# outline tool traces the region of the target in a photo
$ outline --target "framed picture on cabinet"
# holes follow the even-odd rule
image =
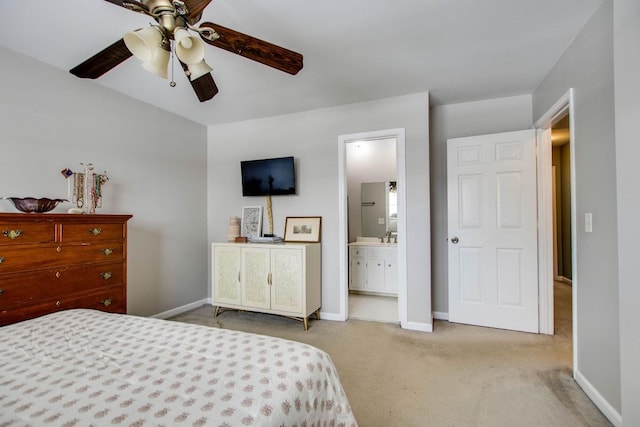
[[[284,241],[289,242],[320,242],[321,236],[321,217],[317,216],[317,217],[286,217],[285,228]]]
[[[243,207],[242,211],[240,235],[249,239],[256,237],[260,237],[262,232],[262,206],[251,206],[249,207]]]

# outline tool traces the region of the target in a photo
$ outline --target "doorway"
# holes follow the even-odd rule
[[[537,207],[538,229],[537,233],[538,245],[537,253],[538,277],[538,332],[546,334],[554,334],[554,309],[557,308],[553,297],[561,297],[564,301],[563,305],[570,308],[570,312],[562,313],[563,319],[570,318],[562,325],[572,331],[567,335],[572,343],[573,366],[575,371],[577,356],[577,325],[575,321],[577,314],[577,301],[576,297],[577,281],[576,274],[577,270],[575,253],[576,241],[575,152],[575,144],[573,120],[573,91],[569,90],[536,124],[537,132],[538,155],[536,159],[537,165]],[[566,215],[563,224],[564,241],[562,245],[563,255],[555,255],[563,257],[562,274],[555,275],[554,262],[554,249],[559,249],[560,243],[553,238],[553,191],[552,130],[555,126],[557,139],[562,133],[567,140],[564,154],[566,166],[563,172],[565,189],[559,191],[565,193],[563,202]],[[472,156],[465,159],[470,161],[476,158]],[[555,293],[556,288],[560,288],[560,294]],[[471,179],[464,183],[473,183]],[[590,222],[586,218],[585,225]],[[560,279],[558,287],[556,279]],[[470,269],[465,269],[465,274]]]
[[[375,291],[355,294],[367,306],[373,303],[366,302],[364,297],[375,297],[377,302],[388,302],[391,297],[394,312],[395,322],[400,322],[401,327],[406,327],[406,297],[407,287],[406,252],[405,183],[404,128],[394,129],[339,136],[339,186],[340,202],[339,206],[340,272],[340,320],[346,320],[350,317],[349,308],[350,261],[349,256],[350,248],[361,243],[363,248],[371,246],[374,250],[371,255],[384,259],[383,251],[376,253],[377,249],[390,250],[396,255],[392,265],[385,263],[371,264],[368,272],[364,263],[359,273],[372,275]],[[384,197],[385,208],[383,215],[376,217],[374,223],[381,222],[379,230],[370,232],[376,236],[362,236],[362,200],[358,200],[364,184],[382,183],[382,188],[388,193],[392,186],[394,199],[391,203],[388,194]],[[350,179],[348,168],[349,157],[353,160],[354,152],[384,147],[393,151],[393,160],[389,161],[389,155],[381,156],[382,161],[386,157],[387,167],[375,166],[371,158],[358,170],[370,172],[352,172],[360,177]],[[395,295],[384,288],[384,283],[394,283],[397,288]],[[395,170],[395,180],[391,179],[392,175],[391,170]],[[382,236],[377,235],[381,229],[385,229]],[[382,237],[386,238],[384,244],[379,244]],[[350,184],[353,190],[351,196],[349,189]],[[395,203],[395,208],[388,206]],[[376,307],[369,311],[377,311]],[[382,169],[387,169],[386,175]],[[389,213],[395,209],[395,214]]]
[[[560,333],[571,336],[572,350],[572,364],[575,377],[578,357],[577,308],[577,289],[578,285],[576,248],[577,220],[576,212],[575,147],[573,89],[569,89],[534,125],[538,130],[539,155],[538,160],[539,235],[540,311],[540,332],[548,334]]]
[[[397,260],[397,221],[397,203],[396,138],[364,140],[346,144],[346,169],[347,187],[349,274],[348,289],[348,317],[352,319],[391,323],[398,323],[397,282],[396,266]]]
[[[551,130],[552,154],[553,233],[553,272],[555,281],[566,284],[571,286],[572,270],[571,195],[571,156],[569,124],[569,115],[560,118],[558,122],[552,125]]]

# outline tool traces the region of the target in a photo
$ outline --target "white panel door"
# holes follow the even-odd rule
[[[538,291],[536,170],[535,131],[521,131],[448,140],[447,148],[448,188],[448,242],[449,320],[454,322],[538,333]]]

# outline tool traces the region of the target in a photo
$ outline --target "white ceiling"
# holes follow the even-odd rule
[[[202,21],[211,21],[298,52],[304,55],[304,67],[295,77],[208,45],[205,60],[214,68],[213,77],[220,91],[212,100],[200,104],[178,65],[175,74],[176,87],[142,69],[138,60],[132,57],[100,78],[82,84],[100,84],[206,125],[252,119],[425,91],[430,91],[431,104],[445,104],[532,93],[603,0],[368,0],[213,0],[205,10]],[[67,71],[122,37],[125,32],[146,26],[152,19],[101,0],[2,0],[0,7],[0,44]]]

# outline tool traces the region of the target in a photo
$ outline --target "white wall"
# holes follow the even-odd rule
[[[67,182],[59,172],[66,167],[78,171],[80,162],[93,162],[99,172],[106,170],[110,179],[104,187],[104,203],[97,213],[129,213],[134,215],[129,223],[128,266],[128,312],[137,315],[152,315],[207,297],[206,173],[206,128],[200,125],[109,90],[93,82],[76,78],[67,72],[38,62],[0,46],[2,61],[0,72],[0,196],[43,196],[67,198]],[[16,212],[8,201],[0,201],[0,211]],[[55,210],[64,212],[72,205],[66,202]]]
[[[603,412],[608,405],[619,414],[621,408],[620,385],[620,358],[618,274],[618,235],[616,205],[616,163],[614,111],[613,38],[613,1],[606,0],[579,34],[533,94],[534,121],[538,120],[548,109],[570,89],[574,87],[575,114],[571,118],[575,127],[575,188],[577,224],[577,247],[575,247],[577,270],[573,276],[577,292],[578,352],[577,376],[586,380],[582,386],[600,395],[604,401]],[[584,213],[593,213],[593,233],[584,232]]]
[[[436,106],[432,107],[430,113],[430,155],[431,191],[432,255],[433,310],[441,316],[448,312],[448,258],[447,223],[448,219],[447,206],[447,190],[446,149],[447,139],[528,129],[532,127],[532,99],[530,95],[524,95],[474,102]]]
[[[640,145],[637,140],[640,133],[640,86],[637,81],[640,74],[640,3],[636,0],[614,0],[614,50],[616,151],[618,235],[620,314],[622,420],[624,426],[636,426],[640,425],[640,353],[640,311],[637,306],[640,301],[640,287],[638,283],[640,276],[640,266],[637,247],[640,240],[640,228],[638,224],[638,212],[640,212],[640,199],[638,191],[640,180],[640,169],[637,162],[640,157]]]
[[[242,198],[239,165],[241,160],[292,155],[296,158],[298,195],[273,197],[274,232],[282,236],[286,216],[322,216],[322,312],[339,314],[339,261],[338,220],[339,216],[338,171],[338,136],[341,135],[404,127],[406,132],[407,211],[408,279],[408,318],[410,322],[431,324],[430,265],[425,260],[430,260],[429,183],[429,140],[428,93],[411,95],[301,113],[210,127],[208,137],[209,240],[214,241],[226,240],[226,227],[229,217],[239,215],[243,206],[265,204],[263,198]]]

